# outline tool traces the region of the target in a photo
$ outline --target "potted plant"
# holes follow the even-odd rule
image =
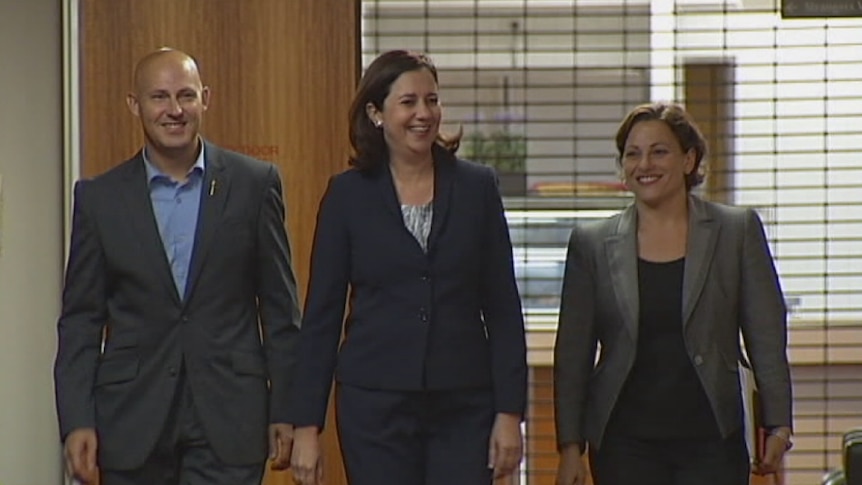
[[[477,129],[468,134],[465,140],[465,155],[468,160],[494,167],[498,174],[501,194],[505,196],[522,196],[526,194],[526,168],[527,148],[525,136],[512,132],[505,124],[502,128],[498,128],[487,134]]]

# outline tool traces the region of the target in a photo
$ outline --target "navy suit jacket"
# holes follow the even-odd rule
[[[185,298],[178,295],[154,217],[142,153],[96,178],[76,184],[74,215],[62,313],[58,323],[59,344],[55,367],[56,400],[62,438],[77,428],[96,428],[99,438],[99,465],[117,470],[140,467],[156,444],[178,392],[177,377],[182,365],[210,445],[223,461],[233,464],[261,463],[266,457],[268,422],[287,422],[285,414],[294,363],[299,320],[295,280],[290,264],[290,251],[285,231],[281,183],[275,166],[204,143],[206,166],[194,246]]]
[[[497,412],[523,414],[526,398],[526,349],[522,310],[514,277],[511,242],[493,170],[458,158],[435,146],[435,179],[432,226],[426,255],[405,225],[391,175],[387,165],[373,171],[348,170],[332,178],[319,209],[300,347],[300,362],[295,381],[298,396],[291,418],[296,426],[313,425],[323,427],[333,372],[338,382],[373,389],[408,391],[492,388]],[[338,352],[348,285],[351,291],[343,342]]]

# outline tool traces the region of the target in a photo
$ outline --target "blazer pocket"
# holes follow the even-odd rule
[[[252,219],[233,216],[223,218],[219,226],[220,231],[233,237],[239,235],[246,236],[251,234],[253,230]]]
[[[251,229],[251,224],[252,218],[233,214],[223,218],[220,225],[223,227],[238,228],[242,228]]]
[[[136,349],[138,345],[137,339],[133,334],[123,333],[125,334],[110,335],[105,343],[106,353],[109,349],[112,351],[118,351],[123,350]]]
[[[235,373],[239,375],[248,375],[266,377],[266,366],[263,358],[261,354],[255,352],[237,351],[231,352],[231,366]]]
[[[96,387],[130,381],[138,375],[139,367],[139,360],[136,358],[110,358],[102,361],[97,368],[95,384]]]
[[[729,356],[724,352],[720,352],[722,360],[724,363],[727,370],[731,372],[737,373],[739,370],[739,366],[742,365],[747,368],[749,364],[742,362],[741,357],[734,358]]]

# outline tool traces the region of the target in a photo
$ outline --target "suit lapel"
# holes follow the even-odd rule
[[[205,173],[201,193],[200,205],[189,271],[189,277],[186,285],[184,302],[187,302],[199,278],[209,248],[220,223],[230,188],[230,180],[229,173],[224,162],[222,150],[204,141]]]
[[[430,254],[439,240],[441,232],[444,227],[448,217],[455,171],[455,159],[450,153],[441,147],[434,145],[435,173],[432,223],[428,243],[428,250]]]
[[[687,247],[683,281],[683,303],[682,314],[684,327],[688,324],[697,301],[703,289],[716,246],[719,229],[719,223],[710,217],[702,201],[694,197],[689,197],[689,223]]]
[[[143,159],[143,151],[137,154],[125,176],[126,185],[120,190],[122,197],[130,215],[127,219],[132,226],[137,236],[138,245],[145,258],[153,263],[152,265],[159,274],[159,278],[165,285],[168,292],[173,298],[177,305],[180,301],[170,267],[153,210],[148,181]]]
[[[383,204],[393,217],[397,218],[398,222],[403,225],[403,216],[401,211],[400,204],[392,176],[387,163],[379,166],[374,174],[377,190],[381,197]]]
[[[617,227],[617,233],[605,239],[605,246],[611,280],[620,310],[625,324],[634,340],[637,340],[638,330],[639,304],[637,255],[637,234],[636,213],[634,205],[630,205],[621,215]]]
[[[428,251],[430,254],[435,244],[439,239],[442,230],[448,217],[452,188],[454,180],[454,157],[444,149],[435,145],[434,150],[434,168],[435,172],[432,223],[428,241]],[[375,174],[377,189],[382,198],[382,202],[413,242],[417,250],[421,252],[421,248],[405,225],[400,203],[392,176],[387,164],[383,164]]]

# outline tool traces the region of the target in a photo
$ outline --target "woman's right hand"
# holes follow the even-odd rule
[[[323,468],[319,437],[319,429],[315,426],[308,426],[295,429],[294,436],[293,448],[291,456],[291,467],[294,479],[297,484],[304,485],[321,485],[323,482]]]
[[[556,485],[585,485],[587,470],[582,458],[580,448],[578,444],[573,444],[567,446],[560,451],[559,456],[559,463],[556,481]]]

